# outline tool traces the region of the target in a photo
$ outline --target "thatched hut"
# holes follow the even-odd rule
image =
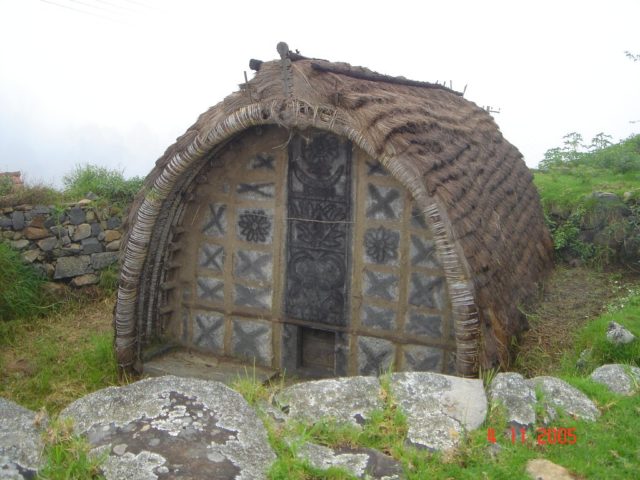
[[[392,366],[397,370],[429,370],[471,375],[480,367],[507,363],[513,338],[527,325],[518,307],[531,295],[550,265],[551,244],[532,177],[518,150],[504,139],[490,114],[445,86],[381,75],[364,68],[302,57],[279,43],[280,61],[251,62],[255,77],[206,113],[158,159],[131,211],[123,247],[122,267],[115,316],[115,338],[119,367],[139,370],[149,345],[164,344],[284,370],[335,375],[368,374]]]

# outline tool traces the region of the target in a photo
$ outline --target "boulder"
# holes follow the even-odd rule
[[[54,237],[48,237],[46,238],[41,240],[37,242],[39,248],[43,251],[47,252],[52,250],[56,247],[58,243],[58,239]]]
[[[535,410],[536,402],[536,397],[534,389],[527,383],[522,375],[514,372],[498,373],[493,380],[489,388],[489,396],[492,401],[500,403],[506,408],[507,422],[518,429],[524,427],[530,427],[534,425],[536,420],[536,414]]]
[[[54,276],[55,280],[83,275],[87,273],[91,273],[91,257],[87,255],[82,255],[80,256],[76,256],[62,257],[57,260]]]
[[[73,241],[79,241],[90,237],[92,232],[91,231],[91,225],[87,223],[84,223],[77,225],[73,234]]]
[[[25,217],[23,212],[21,211],[14,211],[11,216],[12,220],[13,229],[16,230],[22,230],[25,226]]]
[[[380,387],[379,380],[375,377],[360,377],[348,377],[305,382],[287,387],[275,396],[275,401],[283,411],[288,411],[289,417],[306,422],[313,423],[321,418],[331,418],[338,422],[348,422],[354,425],[362,425],[373,410],[382,408],[383,404],[380,397]]]
[[[405,478],[401,464],[392,458],[376,450],[365,448],[358,448],[340,447],[335,449],[307,442],[298,447],[296,451],[298,458],[307,461],[312,467],[323,470],[333,467],[344,469],[356,478],[372,480],[376,479],[397,480]]]
[[[0,229],[6,229],[13,228],[13,223],[12,219],[5,216],[0,216]]]
[[[106,230],[105,233],[104,231],[105,235],[104,241],[107,243],[120,239],[122,235],[121,234],[118,230]]]
[[[92,237],[81,240],[82,248],[82,253],[88,255],[103,252],[104,248],[97,238]]]
[[[606,364],[595,369],[591,375],[591,379],[596,382],[604,385],[611,391],[624,395],[632,395],[640,387],[640,368],[634,366],[630,366],[618,364]]]
[[[91,224],[91,236],[96,237],[100,240],[103,240],[98,237],[102,232],[102,228],[100,224],[101,223],[96,222]]]
[[[545,459],[534,459],[528,461],[526,467],[526,472],[532,480],[574,480],[578,477],[573,476],[566,468]]]
[[[41,453],[43,449],[43,444],[41,438],[41,429],[46,423],[46,418],[41,418],[34,412],[26,409],[8,400],[0,398],[0,479],[28,479],[35,478],[41,463]]]
[[[599,417],[600,413],[595,405],[584,393],[560,379],[548,376],[541,376],[527,380],[527,384],[535,389],[538,388],[543,395],[543,402],[547,416],[546,422],[556,419],[558,414],[556,408],[560,408],[565,413],[571,416],[591,421],[595,421]]]
[[[22,240],[11,241],[10,244],[11,247],[17,250],[22,250],[26,249],[29,245],[30,243],[29,241],[25,239],[20,239]]]
[[[89,273],[75,277],[71,280],[70,284],[74,287],[81,287],[96,284],[99,282],[99,277],[93,273]]]
[[[111,242],[106,245],[106,250],[109,251],[119,251],[121,243],[121,240],[116,240],[112,242]]]
[[[93,269],[98,270],[102,269],[118,261],[118,252],[103,252],[101,253],[96,253],[91,255],[91,264]]]
[[[619,345],[626,344],[630,343],[634,341],[636,337],[627,329],[621,325],[616,322],[612,321],[608,325],[606,336],[607,340],[611,343],[615,345]]]
[[[94,447],[93,452],[107,456],[101,467],[107,480],[124,479],[137,480],[159,478],[266,479],[266,472],[276,457],[268,442],[266,429],[257,415],[240,395],[221,383],[197,379],[163,376],[144,380],[121,387],[112,387],[95,392],[74,402],[61,412],[61,416],[74,419],[76,433],[85,435]]]
[[[25,238],[32,240],[37,240],[45,238],[50,235],[48,229],[37,227],[30,226],[25,228],[23,232]]]
[[[51,208],[47,206],[43,205],[36,205],[31,212],[34,215],[48,216],[51,212]]]
[[[457,446],[465,430],[477,429],[484,422],[487,411],[487,400],[482,382],[478,379],[468,379],[427,372],[405,372],[393,374],[391,378],[391,389],[402,410],[406,413],[409,427],[408,441],[418,446],[425,447],[430,450],[449,450]]]
[[[73,207],[67,211],[67,216],[71,224],[78,225],[84,223],[86,219],[86,215],[83,209],[78,207]]]
[[[111,216],[107,221],[106,225],[107,229],[111,230],[115,230],[116,229],[120,226],[122,222],[120,218],[116,216]]]
[[[29,250],[22,253],[22,258],[28,263],[32,263],[37,260],[40,255],[40,250],[36,249],[31,249],[33,250]]]

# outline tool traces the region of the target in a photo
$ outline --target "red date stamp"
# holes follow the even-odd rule
[[[536,436],[536,443],[539,445],[573,445],[577,443],[576,427],[567,428],[547,427],[540,427],[535,430]],[[516,429],[514,426],[506,431],[507,438],[510,434],[511,443],[514,444],[519,442],[523,444],[526,442],[529,431],[525,428]],[[493,428],[487,428],[487,440],[491,443],[496,443],[496,430]]]

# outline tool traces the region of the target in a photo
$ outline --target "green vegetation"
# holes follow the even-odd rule
[[[51,309],[51,299],[44,295],[43,288],[44,280],[38,272],[23,262],[20,254],[5,243],[0,243],[0,322],[22,317],[29,317],[45,313]]]
[[[594,137],[589,145],[585,146],[581,135],[574,132],[564,136],[564,147],[549,149],[540,163],[540,170],[534,172],[534,181],[540,193],[548,225],[554,240],[555,247],[561,258],[578,258],[588,263],[600,266],[616,262],[633,263],[640,261],[640,207],[637,202],[640,195],[640,135],[632,136],[616,144],[610,142],[610,136],[600,133]],[[599,191],[616,195],[602,195]]]
[[[44,461],[44,466],[39,472],[38,478],[45,480],[54,480],[58,479],[73,480],[100,479],[104,478],[100,473],[99,467],[103,460],[103,456],[98,457],[90,455],[91,446],[86,439],[73,433],[73,426],[70,421],[54,420],[48,427],[44,436],[45,448],[43,453]]]
[[[144,180],[140,177],[124,178],[123,171],[92,165],[86,164],[76,166],[74,170],[63,177],[64,189],[60,191],[44,184],[28,184],[19,188],[13,188],[6,184],[8,177],[0,177],[0,207],[5,207],[23,204],[42,205],[59,205],[70,202],[74,202],[84,198],[90,192],[98,196],[97,202],[123,208],[127,207],[142,187]]]
[[[124,206],[130,204],[135,196],[142,187],[143,183],[143,179],[139,177],[134,177],[130,179],[125,179],[122,171],[110,169],[93,165],[77,165],[74,171],[62,177],[65,188],[64,192],[67,197],[74,198],[84,198],[90,191],[109,203]]]

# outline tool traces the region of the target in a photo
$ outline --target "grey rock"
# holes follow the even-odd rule
[[[82,253],[88,255],[103,252],[104,248],[97,238],[92,237],[81,240],[82,248]]]
[[[375,450],[366,448],[352,448],[342,447],[334,449],[308,442],[298,447],[296,451],[299,459],[308,461],[312,467],[323,470],[333,467],[344,469],[352,475],[360,479],[380,479],[397,480],[405,478],[401,464],[392,458]]]
[[[48,227],[50,232],[58,237],[67,236],[68,236],[68,230],[65,226],[59,225],[56,225],[58,224]]]
[[[12,479],[35,478],[36,473],[41,464],[41,453],[43,448],[40,427],[46,425],[46,417],[39,421],[37,414],[18,405],[6,399],[0,398],[0,479]]]
[[[468,379],[427,372],[405,372],[393,374],[391,378],[391,389],[400,406],[407,416],[409,426],[408,441],[431,450],[449,450],[456,447],[465,431],[479,428],[485,419],[487,411],[487,400],[481,379]]]
[[[28,263],[32,263],[37,260],[40,255],[41,252],[37,249],[31,249],[33,250],[28,250],[22,253],[22,258]]]
[[[514,372],[498,373],[493,380],[489,388],[489,396],[492,401],[503,404],[507,412],[507,422],[517,427],[529,427],[534,425],[536,420],[535,406],[537,402],[534,389],[527,383],[522,375]]]
[[[49,215],[51,211],[51,208],[47,206],[41,205],[36,205],[31,212],[33,216],[34,215]]]
[[[165,376],[147,379],[122,387],[112,387],[95,392],[74,402],[61,412],[61,416],[73,418],[77,434],[85,434],[97,454],[104,453],[108,455],[102,467],[105,477],[110,480],[121,479],[175,478],[264,479],[270,465],[276,457],[268,442],[266,429],[256,414],[241,396],[221,383],[197,379]]]
[[[75,241],[79,241],[90,237],[91,235],[91,225],[86,223],[82,223],[82,224],[77,225],[73,235],[73,240]]]
[[[63,246],[66,246],[70,244],[71,242],[71,240],[69,236],[67,235],[65,235],[61,237],[61,242]]]
[[[540,390],[543,395],[543,402],[547,416],[546,422],[556,419],[558,414],[556,408],[559,408],[567,414],[587,420],[594,421],[599,417],[600,413],[593,402],[583,393],[580,390],[557,378],[548,376],[539,376],[526,381],[532,388]]]
[[[89,273],[75,277],[71,280],[70,284],[74,287],[80,287],[97,284],[99,281],[99,277],[93,273]]]
[[[100,231],[96,236],[101,242],[104,241],[106,235],[105,235],[104,231]]]
[[[275,401],[284,411],[288,411],[290,417],[296,419],[312,423],[322,418],[331,418],[338,422],[348,422],[359,426],[368,418],[373,410],[382,408],[383,406],[380,396],[380,387],[379,380],[375,377],[361,377],[352,377],[320,380],[297,384],[286,388],[275,396]]]
[[[527,462],[526,467],[526,472],[532,480],[574,480],[577,478],[569,472],[566,468],[545,459],[532,459]]]
[[[11,216],[12,220],[13,228],[15,230],[22,230],[25,226],[25,217],[23,212],[21,211],[14,211]]]
[[[64,236],[62,240],[61,238],[61,243],[64,245],[63,248],[57,248],[53,250],[54,257],[63,257],[79,255],[82,251],[82,246],[79,244],[70,243],[65,241],[65,238],[69,238]]]
[[[10,242],[10,246],[15,249],[19,250],[23,250],[28,247],[30,243],[29,240],[23,239],[19,240]]]
[[[606,336],[607,340],[611,343],[615,345],[619,345],[626,344],[630,343],[634,341],[636,337],[627,329],[621,325],[616,322],[612,321],[608,325]]]
[[[91,257],[88,255],[83,255],[79,256],[62,257],[57,260],[54,276],[55,280],[73,277],[86,274],[87,273],[91,273]]]
[[[78,207],[74,207],[69,209],[67,213],[68,218],[71,224],[78,225],[84,223],[86,219],[86,215],[83,209]]]
[[[630,366],[618,364],[606,364],[595,369],[591,375],[591,379],[596,382],[605,385],[611,391],[624,395],[631,395],[640,388],[640,368],[634,366]]]
[[[58,243],[58,239],[54,237],[48,237],[37,242],[38,246],[42,251],[46,252],[51,251],[56,247]]]
[[[99,197],[96,194],[90,191],[85,195],[85,197],[86,199],[91,200],[95,200]]]
[[[111,216],[107,221],[107,226],[106,224],[107,229],[112,230],[117,229],[121,224],[122,223],[120,218],[115,216]]]
[[[66,215],[63,213],[54,213],[46,219],[43,225],[46,228],[50,228],[50,229],[55,226],[60,226],[64,223],[66,219]]]
[[[13,223],[12,219],[5,216],[0,216],[0,228],[3,229],[13,228]]]
[[[101,226],[100,223],[96,222],[91,224],[91,236],[96,237],[100,240],[102,240],[99,236],[103,231]]]
[[[106,250],[109,251],[119,251],[121,243],[121,241],[120,239],[109,243],[106,246]]]
[[[94,270],[98,270],[102,269],[118,261],[118,252],[103,252],[101,253],[96,253],[91,255],[91,264]]]

